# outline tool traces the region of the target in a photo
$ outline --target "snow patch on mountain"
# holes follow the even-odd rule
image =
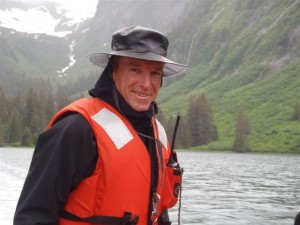
[[[97,6],[97,0],[91,0],[87,1],[83,0],[71,1],[66,0],[62,1],[43,1],[42,0],[33,2],[36,4],[26,4],[27,1],[19,1],[19,8],[18,4],[3,6],[0,9],[0,26],[17,30],[15,31],[30,33],[42,33],[62,37],[73,31],[79,24],[85,20],[93,17]]]
[[[51,15],[47,9],[41,8],[34,8],[26,11],[20,10],[22,9],[2,10],[0,12],[1,16],[0,21],[0,25],[7,28],[11,28],[17,30],[15,31],[30,33],[45,33],[50,35],[61,36],[66,35],[66,32],[55,32],[55,28],[61,19],[56,19]]]
[[[62,70],[56,72],[59,74],[59,77],[62,77],[67,75],[66,71],[75,64],[76,60],[75,59],[74,53],[73,53],[75,45],[76,45],[76,40],[73,40],[71,43],[70,47],[69,45],[70,49],[69,60],[70,60],[69,65],[63,68]]]

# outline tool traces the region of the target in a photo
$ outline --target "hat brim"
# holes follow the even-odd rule
[[[165,63],[163,71],[163,75],[165,76],[169,76],[178,74],[184,72],[184,70],[189,66],[183,64],[177,63],[162,56],[152,53],[140,53],[124,51],[113,51],[109,53],[95,53],[88,56],[89,60],[94,64],[101,67],[106,67],[108,63],[110,56],[119,56],[128,57],[146,60],[152,61],[156,61]]]

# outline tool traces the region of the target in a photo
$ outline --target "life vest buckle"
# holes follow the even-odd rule
[[[151,221],[154,223],[156,223],[158,219],[158,208],[160,200],[160,195],[156,193],[154,193],[153,196],[153,210],[151,214]]]
[[[156,221],[157,223],[158,217],[158,212],[155,210],[153,210],[151,214],[151,221],[155,223]]]

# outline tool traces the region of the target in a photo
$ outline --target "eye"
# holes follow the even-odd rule
[[[139,73],[140,69],[133,67],[129,69],[130,71],[135,73]]]
[[[155,71],[151,73],[152,76],[156,78],[161,78],[162,76],[162,72],[160,71]]]

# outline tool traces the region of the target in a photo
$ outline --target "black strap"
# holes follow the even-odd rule
[[[79,222],[88,222],[94,224],[116,225],[135,225],[137,224],[139,219],[138,216],[136,216],[132,217],[132,213],[128,212],[125,212],[123,217],[102,216],[94,216],[82,218],[78,216],[67,211],[63,210],[60,214],[61,217],[68,220]]]
[[[158,225],[170,225],[172,224],[169,218],[168,212],[166,209],[165,212],[164,210],[158,220]]]

